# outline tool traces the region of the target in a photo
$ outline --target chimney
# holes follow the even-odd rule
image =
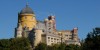
[[[78,28],[75,27],[73,30],[73,33],[78,33]]]

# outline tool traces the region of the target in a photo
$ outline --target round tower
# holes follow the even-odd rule
[[[37,22],[36,21],[35,15],[32,9],[27,5],[26,6],[26,7],[22,9],[20,13],[18,15],[18,23],[21,23],[22,27],[22,28],[26,27],[30,30],[33,30],[31,29],[35,28]]]
[[[18,25],[15,31],[17,31],[14,33],[16,33],[15,37],[19,38],[22,37],[22,30],[23,32],[21,24],[19,22]]]

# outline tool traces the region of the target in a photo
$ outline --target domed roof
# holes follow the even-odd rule
[[[26,6],[26,7],[21,10],[20,14],[34,14],[33,10],[27,5]]]

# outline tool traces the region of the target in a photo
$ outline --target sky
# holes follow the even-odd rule
[[[20,12],[26,5],[27,2],[29,5],[33,10],[36,16],[36,19],[39,20],[43,21],[46,18],[50,15],[54,15],[56,19],[56,26],[57,30],[71,30],[75,27],[78,27],[78,35],[80,39],[82,39],[86,38],[86,35],[94,29],[92,28],[99,27],[100,27],[100,0],[0,0],[0,39],[3,39],[14,38],[15,28],[16,26],[17,28],[18,12]]]

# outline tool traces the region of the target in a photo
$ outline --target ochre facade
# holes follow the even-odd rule
[[[22,26],[22,28],[26,27],[30,28],[28,29],[31,30],[36,27],[36,22],[37,24],[36,19],[34,14],[20,14],[20,22]]]

